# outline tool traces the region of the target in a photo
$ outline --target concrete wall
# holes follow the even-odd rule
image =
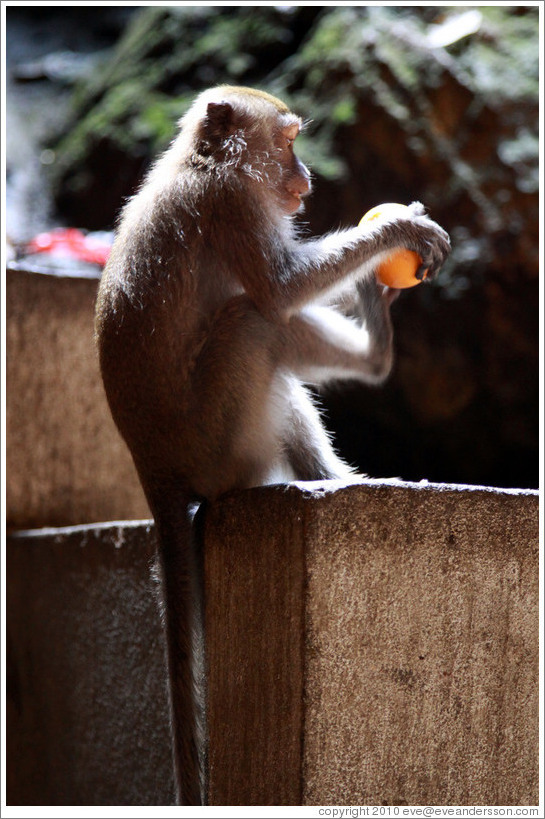
[[[26,532],[8,539],[7,628],[7,804],[12,805],[152,805],[173,804],[174,792],[163,633],[150,569],[155,551],[151,524],[142,523]]]
[[[149,512],[129,454],[112,421],[101,383],[93,337],[93,319],[98,279],[75,278],[8,270],[6,287],[7,479],[6,495],[8,528],[23,528],[48,525],[76,525],[94,521],[149,517]]]
[[[538,498],[535,492],[371,482],[346,487],[306,484],[233,493],[209,507],[203,521],[206,585],[206,626],[209,665],[210,805],[325,805],[332,804],[537,805],[538,795]],[[172,797],[162,637],[148,569],[155,550],[148,525],[22,535],[8,542],[9,599],[8,804],[171,804]]]
[[[441,486],[375,484],[352,486],[333,492],[321,489],[266,489],[227,498],[211,509],[206,521],[207,626],[210,703],[210,804],[525,805],[538,803],[538,499],[536,494]]]

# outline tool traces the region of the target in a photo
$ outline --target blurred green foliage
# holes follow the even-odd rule
[[[338,134],[377,110],[403,132],[406,145],[415,156],[431,154],[449,162],[452,193],[460,186],[479,188],[478,170],[463,154],[461,139],[485,108],[502,113],[500,161],[520,172],[519,187],[534,190],[538,181],[537,121],[523,119],[524,106],[536,103],[538,90],[538,8],[501,6],[483,7],[441,7],[183,6],[168,7],[145,6],[134,17],[110,58],[75,90],[72,126],[56,146],[58,161],[54,169],[59,184],[70,186],[98,144],[146,160],[164,147],[174,135],[176,123],[200,89],[222,82],[256,85],[277,94],[312,123],[299,142],[299,153],[318,175],[332,181],[347,180],[350,169]],[[458,133],[448,132],[441,121],[448,117],[448,92],[452,87],[467,105]]]

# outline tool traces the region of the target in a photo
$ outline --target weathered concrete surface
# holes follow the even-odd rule
[[[538,493],[372,481],[362,485],[304,484],[234,493],[207,507],[200,521],[205,550],[206,630],[208,643],[210,762],[210,805],[326,805],[331,804],[536,805],[538,795]],[[8,804],[109,805],[165,805],[173,802],[163,637],[150,575],[155,539],[149,523],[107,525],[25,534],[8,540]]]
[[[209,672],[209,784],[211,805],[301,805],[302,768],[301,755],[304,739],[305,597],[305,531],[298,497],[281,489],[268,488],[229,496],[210,507],[204,521],[207,661]]]
[[[172,764],[163,634],[150,569],[154,556],[154,539],[150,524],[117,524],[39,531],[8,538],[7,629],[7,805],[174,805]]]
[[[209,509],[205,524],[210,716],[210,804],[263,805],[284,804],[535,805],[538,799],[538,497],[536,493],[372,482],[335,491],[271,488],[227,496]]]
[[[6,351],[7,367],[6,438],[7,480],[6,495],[8,528],[25,528],[48,525],[74,525],[101,520],[149,517],[149,512],[128,451],[113,423],[102,387],[93,338],[93,316],[98,280],[56,276],[8,270],[6,289]]]

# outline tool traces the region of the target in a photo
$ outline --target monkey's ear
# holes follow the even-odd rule
[[[207,106],[207,111],[204,122],[204,128],[208,137],[222,137],[227,135],[231,129],[233,121],[233,108],[231,104],[227,102],[210,102]]]

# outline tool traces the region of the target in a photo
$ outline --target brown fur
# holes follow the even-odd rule
[[[392,364],[391,293],[375,284],[374,268],[395,246],[417,250],[433,276],[448,253],[448,237],[415,202],[404,219],[382,220],[318,239],[300,240],[291,219],[311,187],[308,172],[292,151],[291,141],[302,123],[284,104],[264,92],[227,86],[202,93],[182,121],[179,135],[151,171],[138,194],[128,203],[121,217],[116,241],[102,280],[97,304],[96,331],[102,374],[112,414],[131,451],[158,527],[167,605],[177,765],[182,803],[199,805],[199,708],[191,704],[191,627],[199,616],[198,559],[192,547],[187,511],[190,502],[214,498],[229,489],[252,486],[283,478],[313,479],[347,477],[352,471],[334,452],[304,382],[319,383],[335,378],[354,378],[380,384]],[[351,303],[353,319],[346,317],[332,303],[339,298]]]

